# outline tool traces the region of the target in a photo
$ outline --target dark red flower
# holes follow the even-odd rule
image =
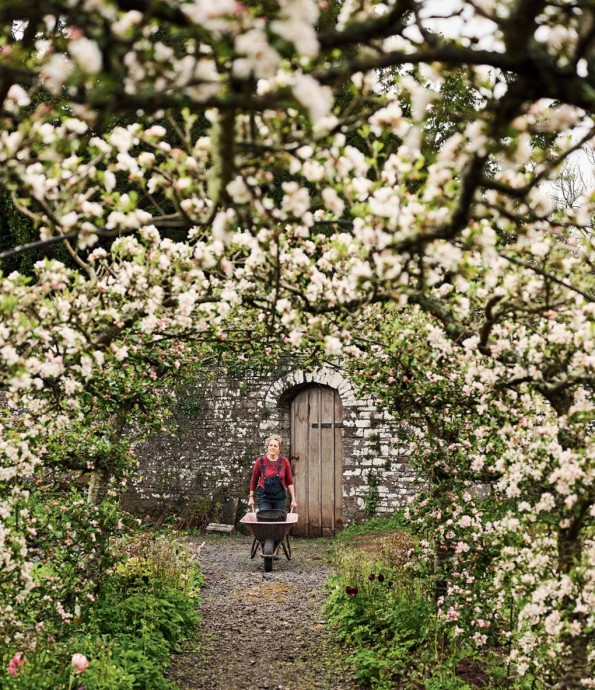
[[[348,586],[346,587],[345,588],[345,592],[346,592],[348,596],[352,597],[358,594],[358,588],[355,586]]]
[[[374,573],[370,573],[368,577],[368,578],[370,581],[374,581],[376,576],[375,575]]]
[[[385,578],[385,577],[381,572],[378,576],[378,580],[379,582],[383,582]]]

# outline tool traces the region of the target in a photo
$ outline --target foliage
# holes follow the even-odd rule
[[[379,497],[378,486],[380,481],[375,471],[369,470],[366,476],[367,482],[367,487],[364,502],[364,506],[365,510],[368,515],[374,515],[379,501]]]
[[[570,537],[567,549],[574,549],[567,527],[581,514],[574,502],[582,500],[568,489],[575,471],[584,472],[589,435],[584,420],[575,417],[572,441],[556,422],[556,401],[543,404],[543,386],[520,374],[523,365],[530,369],[534,360],[543,357],[554,371],[566,357],[562,344],[536,355],[533,349],[539,329],[534,312],[527,316],[528,324],[519,313],[514,326],[522,335],[519,344],[532,333],[532,346],[518,347],[513,357],[502,344],[503,360],[486,362],[482,352],[473,355],[467,347],[453,347],[441,329],[414,308],[405,310],[382,322],[375,347],[361,346],[365,353],[353,364],[352,375],[369,395],[371,391],[401,423],[412,464],[419,469],[419,476],[425,479],[406,515],[420,535],[418,568],[434,580],[438,615],[457,637],[468,637],[480,645],[513,645],[511,656],[523,673],[539,664],[541,680],[547,679],[548,649],[557,649],[565,626],[575,628],[582,612],[561,606],[566,611],[549,618],[535,601],[544,597],[555,609],[558,592],[571,587],[568,582],[583,583],[582,575],[591,551],[591,530],[584,529],[586,549],[579,547],[571,564],[560,559],[560,545]],[[589,599],[589,585],[582,595],[575,588],[566,601]],[[480,313],[471,309],[466,320],[467,328]],[[552,480],[561,490],[557,501],[552,494]],[[539,578],[543,588],[538,595],[532,588]],[[505,309],[518,309],[512,296]],[[544,339],[550,338],[550,326],[545,322]],[[534,661],[527,663],[529,647]],[[519,383],[503,383],[518,377]]]
[[[389,535],[404,529],[409,522],[404,513],[404,510],[399,510],[389,516],[385,515],[369,518],[364,522],[352,524],[346,527],[334,537],[336,543],[352,540],[357,534],[368,534],[371,530],[375,533],[385,533]]]
[[[23,214],[19,214],[15,207],[11,197],[7,191],[0,189],[0,251],[9,250],[15,246],[21,245],[34,240],[35,235],[30,223]],[[13,270],[18,270],[22,273],[29,274],[32,270],[32,262],[28,256],[17,256],[10,260],[3,261],[1,265],[3,273],[9,273]]]
[[[424,688],[428,690],[470,690],[474,688],[539,688],[534,679],[511,677],[503,663],[504,653],[501,648],[487,647],[478,652],[469,639],[454,637],[438,616],[432,595],[433,579],[416,567],[415,540],[401,529],[389,532],[384,529],[391,522],[374,520],[355,529],[349,527],[334,548],[335,571],[328,583],[329,592],[325,607],[329,623],[348,650],[357,677],[364,686],[380,690]]]
[[[90,504],[78,490],[47,496],[42,488],[36,490],[32,510],[19,518],[26,521],[32,551],[37,564],[32,573],[35,585],[26,607],[31,627],[41,620],[45,627],[52,629],[55,639],[61,639],[68,634],[73,623],[86,619],[88,610],[92,608],[99,586],[98,574],[114,567],[115,555],[110,547],[110,542],[126,534],[130,528],[129,519],[123,515],[115,500],[107,500],[98,506]]]
[[[114,544],[112,556],[115,566],[106,571],[92,603],[74,619],[61,626],[47,616],[38,628],[38,635],[20,649],[25,661],[14,676],[2,672],[0,688],[26,690],[65,690],[81,686],[93,690],[166,690],[173,685],[164,679],[164,669],[170,664],[170,656],[178,641],[188,636],[198,626],[199,618],[196,609],[198,592],[202,582],[202,577],[190,552],[168,535],[139,534]],[[76,573],[68,578],[61,567],[56,569],[61,575],[60,579],[40,573],[39,582],[47,580],[75,590]],[[73,653],[83,654],[89,665],[79,672],[71,659]],[[1,655],[4,670],[16,649],[12,646]],[[32,601],[32,612],[41,611],[37,601]]]

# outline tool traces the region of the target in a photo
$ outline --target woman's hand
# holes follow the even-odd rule
[[[292,498],[290,506],[292,508],[297,508],[298,504],[295,498]]]
[[[254,505],[254,498],[253,496],[249,496],[248,502],[248,506],[251,507],[255,506]]]

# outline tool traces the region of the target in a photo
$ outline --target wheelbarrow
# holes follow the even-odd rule
[[[263,559],[265,573],[273,570],[273,561],[278,559],[281,547],[287,559],[291,561],[291,545],[289,535],[291,528],[298,520],[298,514],[293,512],[286,513],[285,519],[272,521],[258,520],[258,512],[250,511],[239,521],[249,528],[254,537],[251,548],[250,558],[254,559],[258,552]],[[262,511],[272,513],[273,511]]]

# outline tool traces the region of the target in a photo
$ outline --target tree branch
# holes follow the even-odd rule
[[[318,37],[322,50],[367,43],[372,40],[383,38],[400,33],[405,27],[409,13],[413,11],[415,4],[414,0],[397,0],[396,4],[385,15],[350,25],[342,31],[329,31],[321,32]]]

